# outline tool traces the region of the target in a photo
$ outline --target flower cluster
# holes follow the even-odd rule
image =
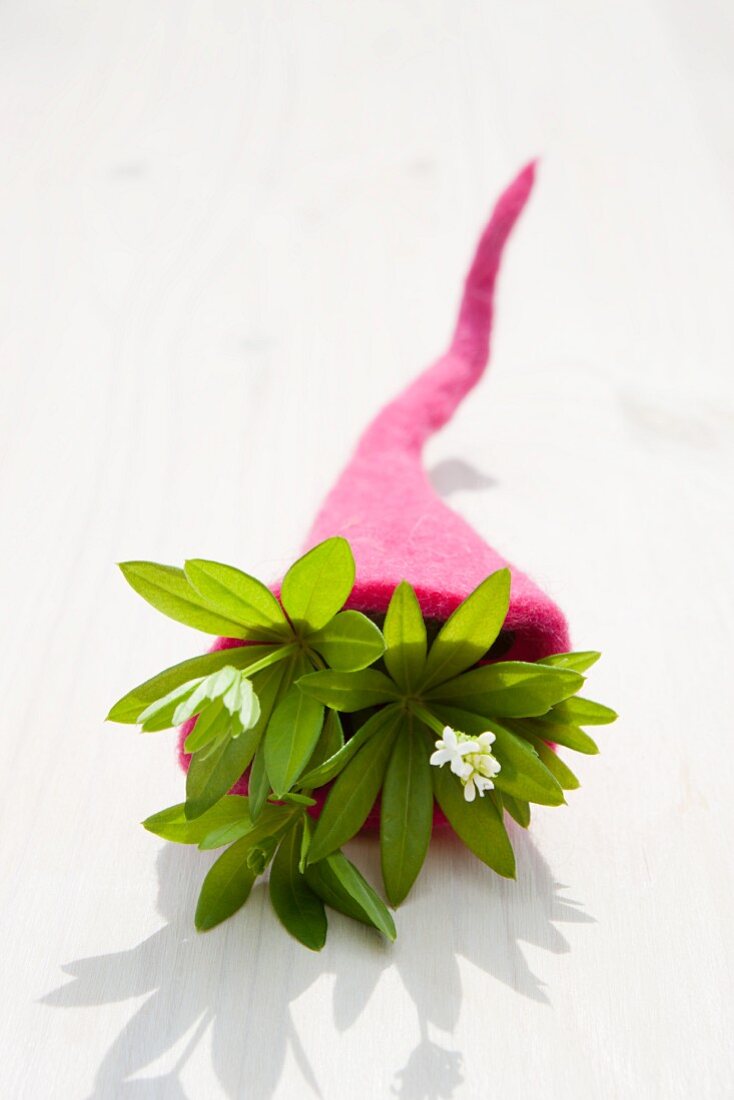
[[[464,787],[464,797],[467,802],[473,801],[477,793],[483,798],[484,791],[494,789],[493,777],[497,775],[501,769],[501,765],[491,752],[491,747],[495,740],[495,734],[490,731],[486,731],[475,737],[470,737],[445,725],[441,739],[436,741],[436,749],[430,757],[430,764],[440,766],[449,763],[451,771],[458,776]]]

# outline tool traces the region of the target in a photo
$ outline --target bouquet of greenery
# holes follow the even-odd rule
[[[341,850],[362,829],[378,829],[384,892],[392,907],[405,900],[423,865],[433,829],[449,827],[478,858],[500,875],[514,878],[515,862],[505,815],[527,828],[532,804],[559,806],[579,781],[556,753],[556,746],[587,754],[598,748],[582,727],[614,721],[614,711],[578,695],[597,652],[569,652],[566,622],[556,605],[433,495],[421,464],[422,444],[448,417],[485,370],[495,281],[501,249],[533,185],[533,166],[528,166],[502,196],[482,237],[467,282],[455,335],[447,353],[380,414],[364,434],[349,466],[328,498],[307,540],[308,550],[273,588],[232,566],[195,558],[178,567],[128,561],[120,567],[131,586],[161,613],[218,638],[210,652],[177,664],[135,688],[113,706],[108,719],[153,732],[180,726],[181,761],[187,771],[185,802],[158,812],[143,823],[148,830],[170,841],[223,851],[204,879],[194,921],[201,931],[214,927],[244,905],[258,876],[269,870],[270,899],[284,927],[312,950],[324,946],[329,906],[395,939],[394,918],[379,895]]]

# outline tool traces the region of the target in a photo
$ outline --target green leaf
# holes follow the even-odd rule
[[[304,815],[302,821],[303,829],[302,827],[300,844],[298,856],[298,868],[301,874],[305,876],[306,872],[307,856],[312,834],[312,828],[311,819],[308,815]]]
[[[253,820],[258,820],[270,792],[270,786],[265,761],[265,754],[261,745],[254,757],[251,767],[248,785],[248,792],[250,800],[250,810]]]
[[[260,717],[256,725],[235,739],[227,739],[212,753],[203,758],[198,753],[192,757],[187,775],[186,790],[186,815],[191,819],[199,816],[226,794],[242,775],[253,758],[263,732],[269,720],[290,662],[281,662],[265,669],[255,675],[254,679],[261,709]]]
[[[256,877],[255,872],[247,865],[251,849],[250,839],[246,836],[227,848],[210,869],[204,880],[198,901],[195,916],[195,926],[200,931],[206,931],[230,917],[247,901]]]
[[[137,724],[145,707],[161,699],[176,688],[195,679],[204,677],[228,665],[242,670],[247,668],[273,652],[273,646],[245,645],[209,653],[186,660],[167,669],[134,688],[115,703],[107,716],[107,720],[127,724]]]
[[[405,899],[419,873],[425,859],[432,833],[433,799],[431,772],[425,743],[413,727],[414,719],[410,715],[398,734],[389,761],[382,790],[380,818],[381,873],[390,905],[397,906]]]
[[[504,807],[517,824],[524,828],[528,828],[530,823],[531,816],[530,807],[528,802],[516,798],[503,791],[502,799]]]
[[[224,708],[221,698],[203,708],[197,717],[193,728],[186,738],[184,745],[184,752],[191,754],[197,752],[211,743],[226,732],[231,722],[231,714]]]
[[[198,844],[209,832],[235,822],[249,825],[248,798],[240,796],[227,796],[203,815],[191,822],[185,816],[183,803],[172,806],[145,819],[142,823],[146,830],[166,840],[183,844]]]
[[[564,790],[570,790],[579,788],[580,784],[579,780],[565,763],[549,745],[539,737],[526,733],[525,736],[527,740],[537,753],[540,759]]]
[[[317,786],[321,783],[306,783],[306,779],[311,776],[344,747],[344,735],[341,720],[339,714],[333,710],[327,709],[323,730],[309,762],[309,768],[308,777],[301,776],[300,787]]]
[[[181,703],[190,697],[202,681],[202,677],[178,686],[162,698],[152,703],[139,715],[138,720],[142,732],[156,732],[170,728],[175,724],[174,717],[176,711]]]
[[[388,671],[398,685],[408,691],[418,684],[425,666],[427,645],[425,622],[414,589],[406,581],[402,581],[394,590],[387,612],[384,625],[386,647],[384,660]]]
[[[186,816],[191,820],[197,818],[212,806],[230,790],[248,767],[257,747],[258,736],[255,730],[251,730],[236,739],[226,738],[214,747],[208,746],[193,755],[188,769],[186,783]]]
[[[301,807],[309,807],[317,805],[317,801],[309,795],[298,792],[290,792],[282,795],[282,803],[291,804]]]
[[[493,722],[490,727],[497,737],[492,749],[503,769],[495,778],[495,784],[498,790],[526,801],[542,805],[556,806],[564,804],[563,789],[552,772],[534,751],[527,752],[529,747],[524,740],[498,724]]]
[[[303,874],[298,870],[303,832],[302,821],[287,832],[280,844],[271,867],[269,886],[271,903],[283,926],[298,940],[312,950],[318,951],[324,946],[327,930],[327,920],[322,899],[312,890]]]
[[[253,828],[253,822],[241,820],[228,823],[211,830],[199,841],[198,846],[200,850],[205,851],[212,850],[230,845],[251,832]],[[194,825],[200,819],[195,819]]]
[[[477,736],[489,728],[496,736],[491,750],[501,764],[501,771],[493,778],[496,788],[520,799],[545,805],[560,805],[565,801],[562,788],[531,746],[509,729],[493,720],[478,716],[456,708],[436,707],[432,710],[441,721],[472,736]]]
[[[319,653],[331,668],[341,671],[351,671],[364,669],[382,656],[385,647],[382,635],[377,625],[359,611],[349,610],[338,613],[322,629],[308,636],[308,645]]]
[[[542,718],[531,718],[519,720],[508,720],[504,723],[514,732],[522,736],[537,736],[548,742],[559,744],[572,750],[591,755],[599,753],[598,745],[586,733],[576,726],[555,721],[552,712],[549,716]]]
[[[373,736],[391,723],[398,712],[397,705],[393,704],[380,710],[369,718],[339,750],[305,775],[301,777],[300,786],[307,789],[320,787],[335,778],[363,745]],[[327,723],[332,715],[338,718],[335,711],[328,711],[327,716]]]
[[[231,717],[239,719],[233,728],[232,736],[237,736],[240,729],[248,729],[256,724],[260,713],[259,703],[250,679],[242,675],[235,667],[228,666],[204,679],[190,697],[181,703],[174,714],[175,724],[183,724],[196,714],[202,713],[208,703],[220,700]],[[285,659],[284,654],[288,654],[288,647],[273,647],[271,658],[265,665],[276,663],[275,658]],[[253,676],[258,666],[253,666]]]
[[[348,542],[339,536],[320,543],[292,565],[283,579],[281,590],[281,602],[297,630],[318,631],[342,608],[352,590],[355,577],[355,567],[352,552]]]
[[[592,666],[601,656],[600,652],[592,651],[580,651],[574,652],[550,655],[541,659],[539,663],[555,667],[567,668],[582,673]]]
[[[272,715],[265,736],[263,746],[266,768],[270,783],[276,796],[282,796],[290,789],[306,765],[319,739],[324,719],[324,710],[322,705],[293,685],[279,702]]]
[[[381,786],[396,733],[402,719],[401,713],[397,712],[392,715],[389,722],[366,742],[340,774],[329,793],[316,825],[309,851],[309,863],[315,863],[337,849],[359,831],[375,801]]]
[[[310,887],[331,907],[358,921],[373,926],[393,942],[397,938],[393,919],[384,903],[354,865],[340,852],[335,852],[322,860],[306,867],[305,876]]]
[[[245,819],[222,824],[208,831],[200,841],[198,846],[202,851],[215,849],[232,843],[244,836],[248,837],[252,845],[271,837],[280,835],[292,820],[293,811],[289,808],[278,805],[267,804],[263,809],[257,821]]]
[[[533,663],[514,661],[484,665],[426,692],[426,698],[459,705],[464,709],[485,715],[504,717],[526,717],[546,714],[555,704],[573,694],[584,682],[583,677],[574,671],[547,667]]]
[[[195,689],[176,709],[174,716],[174,724],[180,725],[202,711],[210,701],[214,701],[218,696],[222,696],[240,677],[239,671],[232,666],[228,665],[200,681]]]
[[[341,672],[329,670],[318,671],[302,677],[298,682],[298,686],[308,695],[334,710],[349,713],[396,700],[397,691],[392,681],[383,673],[373,668],[355,672]]]
[[[441,629],[430,649],[425,668],[423,687],[430,687],[455,677],[483,658],[496,639],[507,615],[509,604],[511,578],[509,569],[503,568],[490,575],[459,605]]]
[[[447,767],[432,768],[434,791],[438,802],[453,829],[465,845],[483,862],[503,877],[515,878],[515,860],[511,844],[502,820],[502,813],[492,791],[471,803],[464,800],[462,783]]]
[[[290,632],[283,610],[275,597],[264,584],[235,567],[201,559],[192,559],[185,562],[184,569],[187,579],[208,605],[228,618],[265,637],[276,639],[288,637]]]
[[[602,725],[614,722],[618,716],[614,710],[601,704],[579,697],[575,697],[565,700],[554,707],[553,718],[575,725]]]
[[[236,638],[244,638],[248,630],[239,623],[212,610],[209,605],[189,582],[183,570],[176,567],[141,561],[121,562],[119,568],[132,588],[157,610],[176,621],[210,634]]]

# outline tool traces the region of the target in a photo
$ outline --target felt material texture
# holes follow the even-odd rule
[[[481,237],[466,279],[457,322],[448,350],[378,414],[364,432],[351,459],[319,511],[303,547],[304,551],[327,538],[340,534],[350,541],[356,563],[356,581],[348,606],[369,613],[384,613],[395,586],[404,578],[413,585],[425,617],[443,621],[487,575],[508,564],[512,575],[510,606],[504,629],[512,633],[512,644],[504,659],[534,660],[570,648],[567,625],[561,610],[532,580],[505,559],[435,494],[422,463],[422,448],[429,437],[448,422],[458,405],[483,376],[488,361],[495,285],[503,248],[532,190],[536,164],[529,163],[502,194]],[[182,747],[188,728],[184,727],[179,745],[183,767],[189,763]],[[374,827],[379,819],[374,809],[364,828]],[[218,639],[216,650],[232,643],[227,639]],[[235,790],[246,794],[245,776]],[[443,816],[437,811],[436,824],[443,823]]]

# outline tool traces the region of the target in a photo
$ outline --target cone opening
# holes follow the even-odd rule
[[[552,654],[567,651],[570,643],[566,621],[560,609],[539,590],[533,589],[532,593],[512,598],[507,617],[498,637],[481,662],[497,660],[537,661]],[[447,589],[440,590],[416,585],[415,589],[427,627],[429,644],[439,629],[475,585],[470,586],[466,592],[458,592]],[[347,606],[366,615],[382,629],[387,608],[395,586],[392,582],[380,585],[374,583],[362,586],[358,580]]]

